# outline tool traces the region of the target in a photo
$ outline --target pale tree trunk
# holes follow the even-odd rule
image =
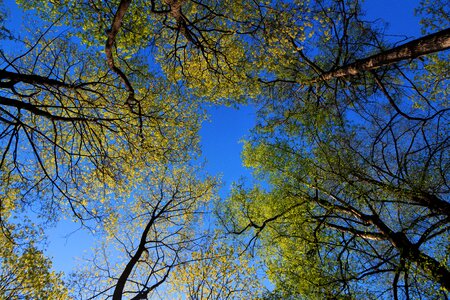
[[[396,63],[405,60],[413,59],[424,55],[443,51],[450,48],[450,28],[419,38],[407,43],[390,49],[363,59],[358,60],[350,64],[341,67],[337,69],[326,72],[322,74],[317,78],[312,81],[314,82],[320,82],[342,77],[353,76],[365,71],[369,71],[384,66]]]

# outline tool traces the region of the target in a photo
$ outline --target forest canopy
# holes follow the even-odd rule
[[[10,18],[11,1],[0,1],[0,157],[0,299],[152,299],[447,299],[450,295],[450,113],[449,88],[450,8],[446,1],[417,1],[416,14],[421,17],[422,34],[415,37],[388,36],[384,23],[367,18],[362,0],[260,1],[157,0],[15,1],[28,18],[24,25]],[[220,179],[207,174],[201,161],[200,130],[210,106],[230,106],[249,105],[257,110],[257,123],[245,140],[241,163],[253,172],[253,178],[234,183],[228,196],[219,197]],[[85,262],[68,275],[55,271],[45,251],[47,230],[64,218],[80,226],[97,240]]]

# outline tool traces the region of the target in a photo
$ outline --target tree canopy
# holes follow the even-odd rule
[[[388,36],[382,24],[366,18],[361,1],[340,0],[274,1],[139,0],[47,1],[15,1],[23,10],[32,10],[28,18],[36,25],[27,32],[8,27],[6,5],[0,0],[0,39],[4,42],[0,51],[0,221],[1,265],[0,298],[148,299],[162,294],[189,299],[379,299],[447,299],[450,292],[450,188],[449,183],[450,155],[449,58],[450,38],[449,7],[445,1],[419,1],[416,13],[422,15],[423,36],[405,41]],[[206,116],[206,105],[232,105],[249,104],[258,109],[258,122],[244,145],[243,164],[253,170],[256,184],[244,180],[235,184],[227,200],[217,197],[219,182],[200,167],[199,130]],[[86,263],[69,278],[52,270],[51,259],[44,256],[45,228],[65,216],[91,231],[99,239]],[[214,209],[217,222],[205,221]],[[273,288],[263,282],[266,275]]]

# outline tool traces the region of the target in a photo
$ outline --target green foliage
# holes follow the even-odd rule
[[[421,0],[419,6],[416,10],[416,14],[420,15],[422,17],[421,22],[423,25],[423,32],[431,32],[441,30],[448,28],[450,21],[450,9],[446,1],[438,0],[439,1]]]
[[[247,97],[258,94],[258,87],[246,79],[252,68],[251,53],[244,37],[246,33],[256,30],[261,17],[258,8],[259,4],[252,1],[243,1],[238,3],[231,1],[215,1],[211,3],[198,3],[191,1],[179,1],[186,28],[182,27],[174,12],[170,12],[170,1],[155,1],[154,8],[150,1],[133,1],[124,17],[116,43],[116,55],[122,60],[128,60],[146,48],[151,48],[154,59],[148,60],[152,64],[157,63],[170,80],[183,82],[191,94],[203,97],[212,102],[232,98],[236,100],[245,101]],[[51,21],[62,16],[62,22],[72,28],[81,28],[73,33],[80,38],[86,46],[103,47],[110,27],[120,1],[65,1],[42,4],[38,1],[16,1],[26,9],[36,9],[41,17]]]
[[[20,191],[12,176],[8,176],[5,172],[0,172],[2,179],[2,183],[8,183],[1,186],[0,197],[1,228],[0,235],[0,299],[67,299],[68,292],[62,280],[62,274],[52,271],[52,261],[44,255],[43,251],[39,249],[40,242],[38,239],[42,232],[40,228],[25,218],[17,219],[17,213],[21,208],[21,204],[17,196]]]
[[[10,106],[2,106],[2,117],[6,125],[3,131],[2,144],[4,148],[2,166],[11,172],[5,172],[5,176],[14,176],[15,185],[20,185],[22,201],[32,203],[37,195],[47,202],[49,216],[57,209],[71,211],[79,218],[88,220],[106,215],[119,203],[114,203],[114,197],[125,197],[143,181],[141,177],[152,171],[152,163],[184,161],[197,154],[197,132],[202,118],[198,103],[188,96],[182,95],[180,88],[146,71],[144,66],[138,64],[138,60],[134,60],[135,96],[140,108],[132,107],[126,103],[127,93],[109,71],[100,54],[90,50],[84,51],[60,35],[56,40],[45,37],[37,41],[34,48],[27,52],[25,56],[15,59],[13,67],[20,69],[23,74],[42,75],[41,82],[19,82],[7,95],[21,105],[28,105],[27,109]],[[46,78],[59,81],[56,85],[46,82]],[[48,62],[54,66],[47,76]],[[13,57],[3,60],[4,65],[9,60],[14,61]],[[20,144],[20,149],[15,145]]]
[[[421,295],[437,299],[447,283],[437,273],[437,269],[448,273],[448,247],[443,246],[448,240],[448,208],[449,124],[446,77],[448,56],[443,52],[414,63],[405,63],[375,71],[377,75],[363,74],[353,77],[299,85],[291,81],[291,69],[300,70],[295,63],[286,62],[284,76],[268,87],[260,98],[259,123],[244,148],[244,164],[254,170],[255,176],[263,182],[252,188],[236,187],[222,212],[224,222],[231,233],[248,233],[247,238],[265,260],[269,276],[276,286],[273,297],[316,299],[332,298],[343,299],[377,298],[381,296],[410,297]],[[317,52],[307,64],[312,68],[326,70],[334,63],[340,65],[372,54],[383,37],[364,22],[356,20],[352,25],[347,24],[353,10],[359,15],[359,7],[350,5],[342,10],[337,3],[323,3],[322,24],[335,26],[329,37],[322,30],[320,38],[305,41]],[[418,251],[408,252],[409,247]],[[381,86],[376,82],[381,78]]]
[[[237,250],[212,238],[208,247],[199,247],[197,242],[204,240],[200,216],[213,198],[215,182],[188,165],[198,157],[198,132],[204,117],[204,104],[253,102],[258,107],[259,122],[244,147],[243,162],[261,182],[250,188],[243,183],[235,185],[227,202],[218,204],[219,215],[229,231],[238,234],[250,233],[243,249],[256,249],[276,290],[266,295],[268,299],[354,299],[438,297],[440,287],[447,294],[449,269],[448,233],[450,212],[448,180],[449,161],[448,56],[444,53],[429,55],[420,61],[381,62],[376,69],[360,70],[350,76],[325,78],[354,62],[391,48],[378,25],[364,21],[359,1],[192,1],[188,0],[136,1],[16,1],[23,9],[34,10],[46,23],[16,43],[22,54],[2,49],[0,77],[1,215],[5,252],[1,255],[6,275],[27,286],[19,292],[32,298],[66,297],[67,293],[58,274],[50,272],[50,262],[32,241],[38,231],[24,232],[28,226],[10,221],[32,209],[41,217],[57,221],[61,213],[97,230],[103,239],[87,269],[74,275],[74,294],[81,298],[111,296],[114,291],[143,298],[148,296],[171,275],[174,288],[194,298],[249,297],[258,289],[249,257],[237,256]],[[428,31],[446,27],[445,4],[423,1],[417,12],[424,13],[423,21]],[[5,12],[0,12],[0,38],[11,35],[3,26]],[[27,235],[25,246],[17,247],[14,241]],[[2,289],[9,298],[11,280]],[[22,266],[23,273],[13,266]]]
[[[204,238],[201,231],[203,213],[214,194],[216,183],[213,178],[196,179],[196,175],[201,177],[196,168],[185,166],[169,166],[161,164],[154,169],[154,173],[146,175],[145,179],[133,193],[133,199],[128,199],[128,207],[117,211],[113,220],[104,224],[107,229],[108,234],[106,238],[98,241],[92,254],[85,257],[86,261],[85,267],[77,271],[72,278],[70,285],[73,289],[73,297],[79,299],[94,297],[111,297],[118,280],[130,262],[130,258],[137,254],[140,244],[146,248],[138,257],[131,273],[125,280],[123,294],[137,295],[141,292],[148,290],[149,297],[157,292],[150,287],[158,283],[166,274],[172,278],[176,277],[180,268],[195,259],[198,242]],[[142,283],[136,286],[136,282]]]
[[[38,228],[61,218],[69,218],[97,232],[99,238],[111,238],[118,235],[119,225],[126,224],[129,231],[124,236],[134,235],[139,227],[134,223],[123,223],[126,215],[136,222],[136,217],[129,217],[139,200],[148,197],[146,185],[154,183],[165,174],[160,169],[181,166],[198,155],[198,129],[204,117],[198,100],[184,93],[184,88],[150,72],[141,56],[133,56],[124,70],[133,82],[134,98],[132,104],[128,100],[129,94],[115,74],[109,70],[103,55],[94,48],[85,47],[75,40],[56,29],[44,28],[29,35],[26,41],[17,40],[17,47],[23,54],[9,52],[6,46],[1,61],[2,94],[0,111],[2,152],[0,161],[1,173],[1,226],[4,231],[9,231],[8,217],[13,216],[19,220],[33,210],[38,224],[30,226]],[[20,284],[35,280],[23,294],[30,294],[32,298],[53,299],[52,293],[68,294],[62,287],[60,275],[52,273],[50,262],[34,245],[17,248],[12,241],[10,252],[1,253],[5,271]],[[197,206],[191,203],[183,215],[175,209],[167,218],[177,222],[186,217],[186,228],[190,224],[188,219],[194,215]],[[185,173],[177,177],[180,185],[185,181],[194,181],[194,173]],[[12,267],[29,262],[31,256],[35,257],[36,265],[29,264],[30,270]],[[38,231],[29,231],[26,243],[39,239]],[[196,181],[197,188],[201,189],[212,186],[211,179],[204,182]],[[13,281],[6,281],[4,290],[16,289]],[[178,228],[166,228],[168,236]],[[14,238],[5,236],[5,241]],[[194,199],[200,201],[200,195]]]
[[[204,246],[192,253],[191,260],[183,264],[178,267],[171,283],[173,287],[173,293],[171,297],[176,298],[185,296],[188,299],[240,299],[247,298],[257,299],[262,287],[258,279],[255,268],[250,256],[244,252],[239,246],[227,244],[227,240],[221,240],[216,236],[204,240]]]
[[[68,299],[68,292],[61,279],[61,275],[51,270],[52,263],[50,259],[44,256],[43,252],[39,250],[31,243],[25,247],[20,247],[14,244],[10,236],[7,237],[2,233],[0,247],[1,266],[0,281],[0,298],[5,299]]]

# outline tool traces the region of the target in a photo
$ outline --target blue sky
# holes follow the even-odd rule
[[[254,108],[247,106],[240,106],[239,108],[225,107],[210,107],[208,111],[210,115],[209,121],[204,122],[200,133],[201,135],[202,159],[206,160],[206,170],[209,174],[221,177],[222,183],[222,188],[220,192],[220,197],[225,197],[230,190],[231,183],[238,180],[244,176],[250,176],[249,170],[242,167],[240,156],[242,149],[242,143],[240,142],[254,125],[256,120],[256,114]],[[54,269],[59,271],[69,272],[78,261],[80,257],[89,252],[89,248],[93,245],[94,238],[69,220],[62,220],[58,226],[47,231],[49,236],[49,246],[47,250],[47,255],[53,257]]]
[[[229,192],[231,183],[245,176],[250,176],[250,172],[242,167],[240,154],[242,150],[242,145],[240,141],[248,135],[256,120],[256,113],[253,107],[240,106],[238,110],[232,107],[209,107],[210,120],[204,123],[200,133],[203,157],[206,161],[206,171],[213,175],[218,175],[222,177],[223,187],[220,194],[223,198]],[[416,38],[420,36],[419,19],[414,16],[414,9],[419,1],[405,0],[366,0],[364,6],[367,13],[365,19],[371,20],[378,19],[390,23],[386,32],[393,35],[391,40],[395,41],[402,40],[401,35]],[[76,262],[76,257],[81,257],[84,251],[88,251],[93,242],[92,237],[81,230],[77,231],[78,227],[69,221],[62,221],[57,227],[49,230],[49,243],[47,253],[54,261],[54,270],[69,272]],[[10,9],[14,26],[19,26],[21,19],[12,0],[6,0],[5,3]]]
[[[420,1],[416,0],[365,0],[363,6],[366,12],[366,20],[372,20],[379,19],[388,23],[387,33],[393,35],[405,36],[416,38],[420,37],[420,29],[419,18],[415,16],[414,11]],[[397,38],[392,39],[396,41],[401,40],[398,36]]]

